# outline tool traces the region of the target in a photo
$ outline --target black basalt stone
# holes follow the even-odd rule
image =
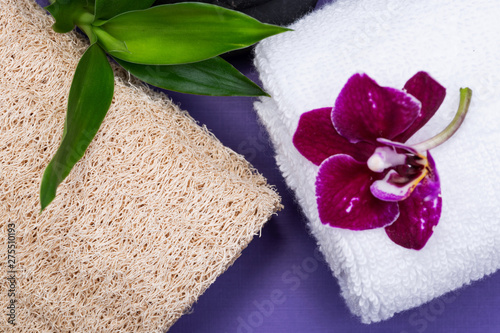
[[[209,3],[217,5],[242,12],[255,18],[262,22],[285,26],[290,24],[314,9],[315,6],[318,0],[198,0],[197,2]],[[156,0],[155,5],[183,2],[178,0]]]

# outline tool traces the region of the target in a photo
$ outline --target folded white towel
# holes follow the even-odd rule
[[[308,221],[310,229],[341,287],[342,293],[350,309],[366,323],[387,319],[397,312],[414,307],[496,271],[500,265],[500,109],[500,3],[486,0],[468,1],[399,1],[339,0],[309,15],[291,26],[295,31],[270,38],[260,43],[256,49],[256,65],[265,88],[274,97],[262,99],[254,105],[275,144],[277,162],[289,186],[293,189]],[[406,249],[393,243],[383,230],[353,231],[334,228],[322,224],[318,217],[314,185],[318,169],[295,149],[292,139],[301,114],[316,108],[332,106],[349,77],[358,72],[365,72],[382,86],[401,88],[417,71],[426,71],[447,89],[447,95],[437,115],[409,141],[426,139],[441,131],[451,121],[458,107],[459,87],[470,87],[473,91],[472,103],[467,118],[455,136],[432,152],[440,175],[443,198],[443,208],[440,222],[426,246],[420,251]]]

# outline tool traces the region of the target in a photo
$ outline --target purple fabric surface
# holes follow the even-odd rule
[[[276,164],[266,131],[259,124],[252,105],[253,98],[225,97],[205,97],[166,92],[172,99],[201,123],[206,125],[224,144],[247,158],[280,192],[285,209],[267,223],[260,238],[256,237],[244,251],[242,255],[200,298],[194,305],[191,313],[183,315],[168,333],[273,333],[288,332],[327,333],[331,332],[350,333],[421,333],[425,332],[490,333],[500,332],[500,273],[496,273],[470,286],[443,296],[419,307],[396,315],[391,319],[381,323],[364,325],[348,311],[337,283],[316,247],[315,241],[308,233],[305,219],[294,199],[293,193],[287,188]],[[229,59],[241,71],[256,81],[257,75],[249,57],[244,57]],[[319,0],[318,7],[331,1]],[[40,3],[47,4],[42,0],[36,0]]]

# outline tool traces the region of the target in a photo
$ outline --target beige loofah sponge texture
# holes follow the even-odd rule
[[[75,34],[55,34],[50,28],[53,21],[38,5],[28,0],[0,0],[0,252],[0,332],[161,332],[167,330],[238,256],[265,223],[280,207],[279,196],[243,158],[224,146],[213,136],[161,94],[153,92],[143,85],[133,82],[121,71],[115,81],[115,96],[110,110],[100,130],[83,158],[59,188],[55,201],[41,214],[38,193],[43,170],[56,150],[62,135],[67,98],[74,70],[87,44]],[[15,244],[15,296],[9,295],[11,269],[7,260],[7,244]],[[6,308],[15,299],[15,327],[9,323]]]

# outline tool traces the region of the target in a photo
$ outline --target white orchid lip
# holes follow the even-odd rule
[[[398,182],[398,178],[404,178],[399,175],[395,170],[390,170],[382,180],[378,180],[373,183],[370,188],[372,194],[377,198],[384,201],[400,201],[404,200],[410,196],[415,188],[420,182],[429,172],[427,168],[424,168],[421,173],[418,174],[418,176],[411,180],[401,181],[403,182]]]
[[[385,201],[400,201],[409,197],[415,188],[429,173],[427,151],[440,145],[452,137],[461,125],[468,111],[472,94],[472,91],[468,88],[462,88],[460,91],[460,101],[457,113],[451,122],[442,132],[427,140],[417,144],[411,145],[407,145],[382,138],[377,139],[378,142],[387,146],[376,148],[374,152],[367,161],[367,165],[370,170],[374,172],[379,173],[389,170],[383,179],[378,180],[373,183],[370,188],[373,195],[379,199]],[[398,149],[403,152],[398,152]]]
[[[394,162],[383,179],[374,181],[370,187],[372,194],[377,198],[384,201],[401,201],[409,197],[415,188],[429,173],[429,163],[427,158],[427,154],[415,154],[411,152],[400,154],[396,152],[395,148],[391,147],[380,147],[388,149],[383,150],[381,149],[372,155],[376,162],[377,159]],[[368,165],[371,170],[377,172],[370,167],[378,167],[371,162],[372,166]],[[402,162],[396,164],[398,160]],[[388,165],[389,163],[384,164]]]

